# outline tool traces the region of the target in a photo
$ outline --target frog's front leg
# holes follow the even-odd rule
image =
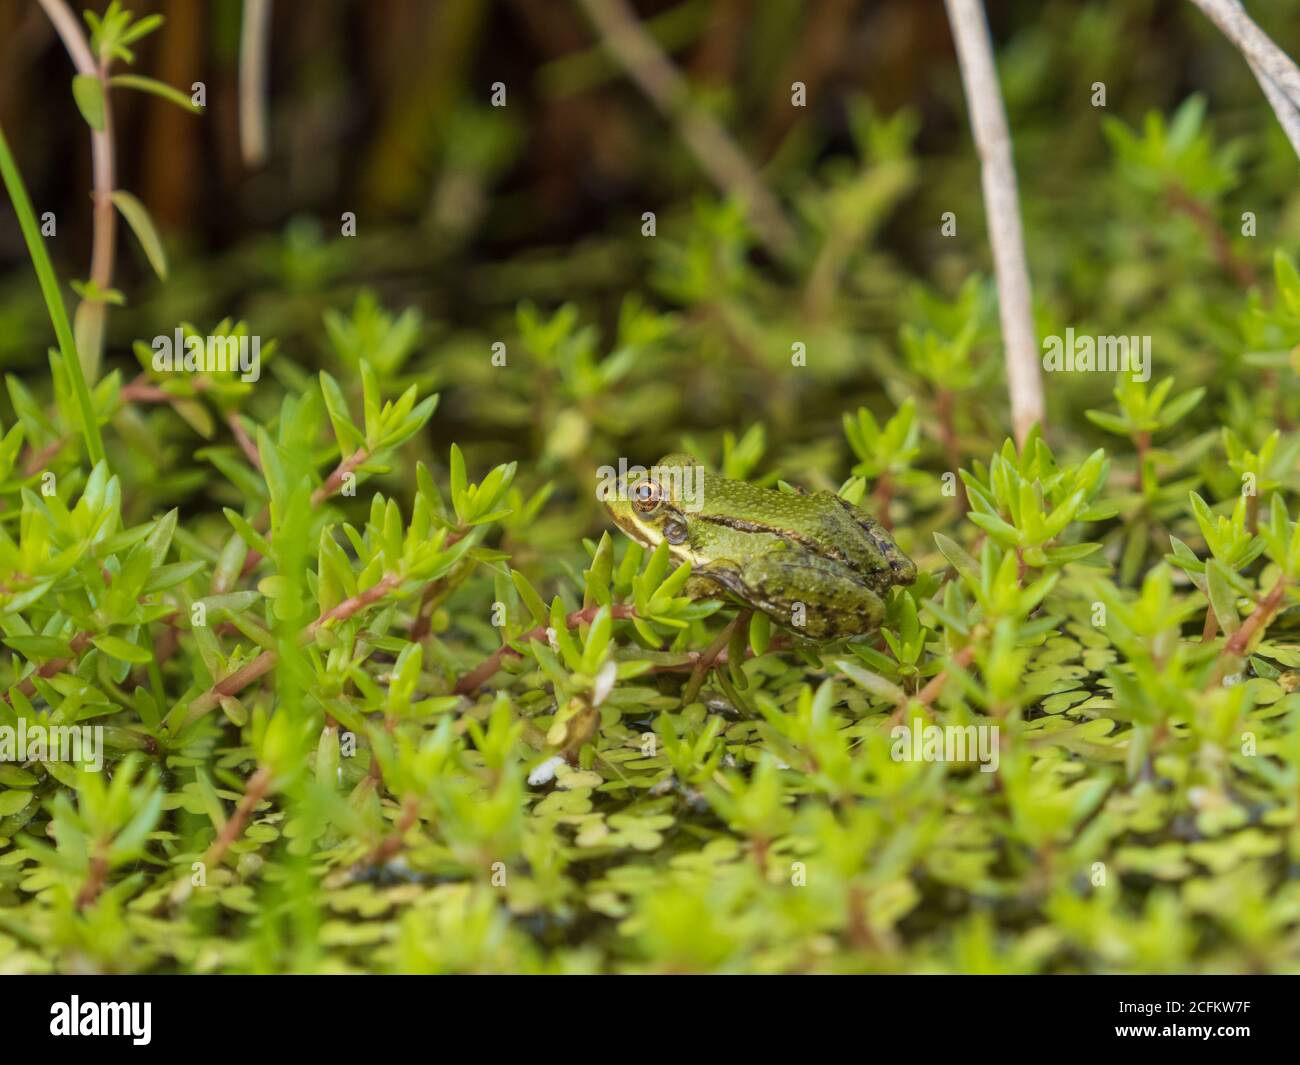
[[[885,613],[885,601],[848,569],[833,561],[809,556],[795,556],[783,550],[761,554],[741,565],[717,563],[698,573],[698,578],[724,588],[741,601],[761,611],[786,628],[812,640],[831,640],[877,631]]]

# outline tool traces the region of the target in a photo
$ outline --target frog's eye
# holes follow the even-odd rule
[[[684,523],[674,518],[665,523],[663,530],[666,540],[673,545],[679,545],[688,539],[688,529]]]
[[[631,490],[633,505],[638,511],[647,512],[654,509],[661,499],[661,489],[657,482],[650,480],[646,480],[635,484]]]

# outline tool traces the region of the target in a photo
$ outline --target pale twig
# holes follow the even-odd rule
[[[944,0],[957,51],[974,140],[981,162],[981,181],[995,269],[1014,433],[1022,445],[1032,425],[1044,421],[1044,402],[1020,212],[1016,176],[1007,119],[998,81],[986,17],[980,0]]]
[[[91,131],[93,183],[93,236],[90,279],[101,297],[112,288],[116,225],[116,211],[112,198],[115,180],[114,173],[113,122],[108,79],[108,57],[94,57],[87,37],[78,20],[64,0],[37,0],[53,25],[79,74],[99,79],[103,103],[103,129]],[[80,358],[89,383],[97,377],[102,347],[107,304],[102,298],[83,300],[75,315],[75,331]]]
[[[1298,158],[1300,158],[1300,110],[1266,73],[1258,63],[1248,57],[1248,63],[1282,128]]]
[[[1238,0],[1191,0],[1243,54],[1298,157],[1300,157],[1300,67],[1261,30]]]
[[[97,65],[87,39],[76,16],[64,0],[38,0],[63,43],[79,73],[93,75],[97,73]]]
[[[723,127],[711,114],[691,102],[688,83],[642,26],[625,0],[578,0],[611,53],[645,95],[676,125],[683,141],[713,182],[725,193],[735,197],[746,206],[757,233],[769,251],[780,258],[790,254],[796,243],[795,232],[774,196],[763,183],[753,166]]]
[[[246,167],[257,167],[264,163],[267,153],[267,77],[271,0],[244,0],[239,61],[239,126],[241,153]]]

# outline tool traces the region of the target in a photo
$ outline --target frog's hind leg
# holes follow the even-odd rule
[[[720,599],[725,600],[731,597],[743,602],[745,598],[739,566],[728,561],[711,563],[707,570],[697,570],[690,575],[682,593],[692,599]]]
[[[917,577],[916,565],[898,547],[889,533],[879,521],[864,510],[835,494],[835,499],[849,516],[867,535],[888,564],[886,583],[890,585],[911,585]]]
[[[745,565],[739,575],[747,601],[786,628],[812,640],[833,640],[876,631],[884,617],[885,605],[880,596],[845,567],[834,562],[814,557],[793,558],[783,551],[759,556]]]

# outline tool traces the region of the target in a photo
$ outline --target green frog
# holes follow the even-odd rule
[[[617,497],[603,501],[613,520],[632,539],[651,549],[666,541],[673,560],[692,564],[692,576],[684,591],[693,598],[729,598],[761,612],[783,626],[812,640],[827,641],[876,631],[885,613],[884,597],[891,586],[912,584],[917,569],[881,524],[863,510],[826,491],[794,494],[760,487],[708,473],[688,454],[669,454],[638,479],[630,478]]]

